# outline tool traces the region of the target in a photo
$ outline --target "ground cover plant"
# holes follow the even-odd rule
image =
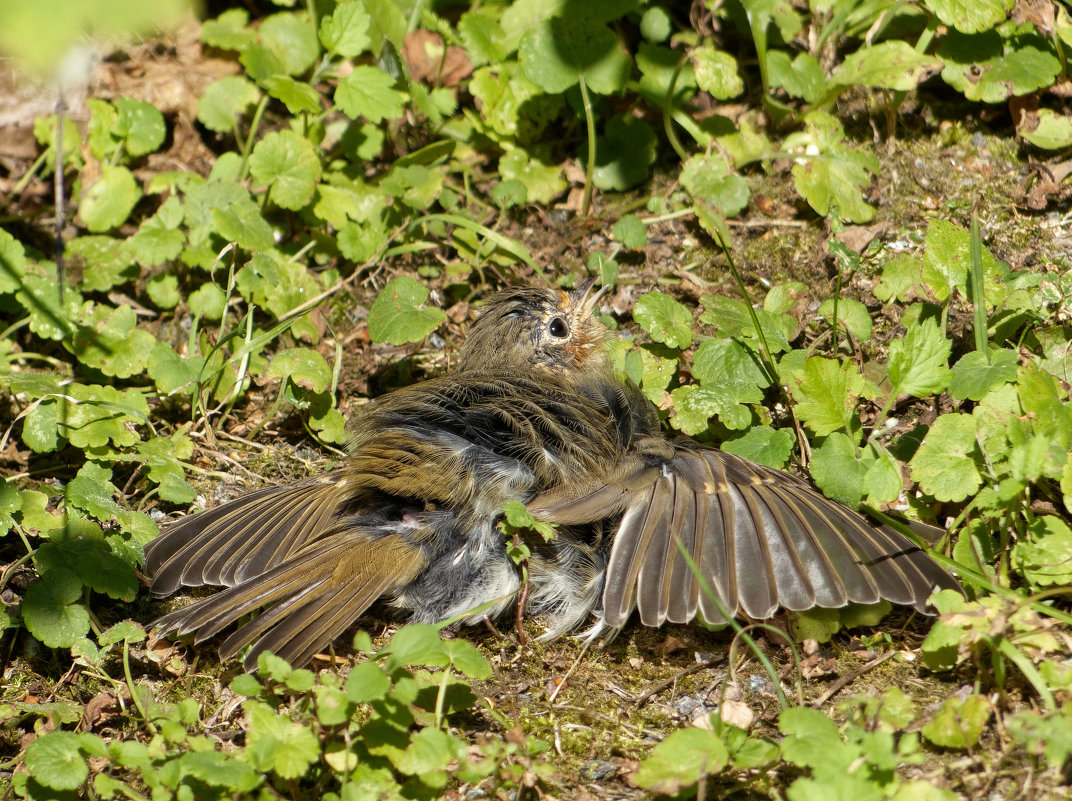
[[[881,799],[1065,797],[1072,749],[1069,583],[1072,578],[1072,407],[1069,403],[1072,290],[1067,52],[1072,24],[1064,4],[1005,0],[645,2],[406,3],[395,0],[213,4],[197,18],[178,1],[148,17],[130,0],[59,1],[4,9],[0,35],[13,109],[0,129],[0,532],[4,680],[0,708],[0,780],[6,798],[489,798],[674,796]],[[148,638],[144,626],[166,608],[139,588],[140,551],[166,517],[320,469],[344,457],[345,422],[369,397],[447,369],[483,296],[508,283],[572,284],[588,273],[613,286],[604,305],[615,365],[659,407],[669,427],[770,466],[805,472],[829,498],[946,527],[933,553],[962,576],[968,596],[940,593],[934,620],[883,607],[819,610],[733,630],[629,628],[601,650],[537,641],[537,622],[444,634],[429,626],[390,627],[373,620],[329,661],[298,669],[266,656],[252,676],[204,651]],[[503,540],[522,563],[533,520],[508,509]]]

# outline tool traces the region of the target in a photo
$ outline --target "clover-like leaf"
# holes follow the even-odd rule
[[[868,467],[858,458],[854,442],[847,436],[838,430],[828,435],[822,445],[813,451],[810,469],[813,479],[826,496],[852,508],[859,506],[864,490],[864,480]]]
[[[166,134],[166,128],[163,116],[157,108],[147,102],[127,97],[120,97],[115,102],[118,115],[114,133],[124,139],[127,152],[134,157],[145,155],[159,148],[163,142]]]
[[[633,778],[638,787],[669,795],[696,784],[706,775],[720,773],[729,762],[729,752],[723,740],[714,732],[698,728],[687,728],[674,731],[653,749],[650,756],[641,763]]]
[[[102,232],[118,226],[127,220],[133,208],[141,196],[141,191],[137,184],[133,175],[126,167],[106,164],[102,167],[100,178],[84,191],[79,207],[79,214],[89,230],[93,232]]]
[[[233,131],[237,116],[244,113],[260,100],[261,92],[252,82],[241,76],[227,76],[211,83],[204,89],[198,103],[197,119],[210,130],[220,133]]]
[[[270,133],[257,143],[249,159],[250,172],[255,181],[270,188],[270,196],[275,203],[283,208],[299,210],[312,200],[314,187],[321,175],[322,170],[319,159],[311,143],[306,139],[291,131],[284,130]]]
[[[925,0],[924,5],[946,25],[966,34],[982,32],[995,27],[1006,19],[1008,13],[1014,5],[1014,0]]]
[[[376,342],[386,342],[396,345],[419,341],[436,329],[447,317],[439,308],[423,306],[429,295],[429,288],[409,276],[402,275],[391,280],[379,294],[369,313],[368,321],[370,338]]]
[[[551,17],[531,29],[521,40],[518,55],[525,76],[536,85],[552,94],[559,94],[576,85],[582,76],[591,90],[599,94],[609,94],[621,90],[629,76],[631,61],[622,48],[618,36],[600,21],[583,16],[571,15]]]
[[[921,731],[925,738],[936,745],[949,748],[964,749],[974,747],[982,734],[993,711],[993,705],[987,697],[982,695],[971,695],[964,699],[955,695],[946,699],[932,719],[925,724]]]
[[[85,782],[89,774],[89,768],[82,750],[83,736],[77,733],[65,731],[52,731],[32,741],[27,748],[25,758],[26,768],[34,779],[44,786],[60,791],[77,789]]]
[[[401,116],[405,96],[393,88],[394,80],[376,67],[362,65],[356,67],[338,83],[334,96],[335,102],[339,109],[352,119],[363,117],[370,122],[377,123],[387,119],[395,119]]]
[[[913,480],[917,481],[923,491],[944,502],[958,502],[964,500],[981,485],[982,479],[973,455],[976,449],[976,422],[970,415],[958,414],[946,414],[939,417],[932,426],[909,464]]]
[[[633,313],[634,320],[656,341],[664,343],[670,347],[680,349],[688,348],[692,341],[692,316],[689,310],[682,304],[663,292],[656,290],[644,295],[637,301]]]
[[[1034,518],[1029,524],[1027,538],[1019,541],[1012,547],[1012,566],[1036,586],[1067,586],[1072,583],[1072,529],[1059,517],[1051,515]]]
[[[797,381],[789,383],[797,405],[795,411],[798,417],[819,436],[825,436],[837,430],[851,431],[859,423],[855,419],[857,401],[862,397],[875,397],[878,388],[865,380],[854,363],[838,361],[821,357],[811,357],[805,361],[802,375]]]
[[[26,590],[21,606],[21,614],[28,631],[45,645],[52,648],[66,648],[89,631],[90,621],[87,609],[80,603],[83,585],[76,575],[68,569],[59,568],[42,574],[40,578]]]
[[[949,391],[954,398],[961,399],[979,400],[991,389],[1004,383],[1015,381],[1019,361],[1016,352],[1006,349],[996,349],[987,353],[976,351],[966,354],[953,367],[950,374]]]
[[[943,63],[941,59],[918,52],[909,43],[899,40],[890,40],[861,48],[844,59],[830,77],[831,83],[847,86],[857,85],[901,91],[909,91],[942,69]]]
[[[720,446],[721,450],[737,455],[766,466],[778,469],[785,467],[797,442],[791,431],[784,429],[775,429],[768,426],[753,426],[741,437],[723,441]]]

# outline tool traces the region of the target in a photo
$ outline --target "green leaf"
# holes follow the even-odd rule
[[[797,642],[802,642],[807,639],[813,639],[820,643],[828,643],[842,627],[840,610],[834,609],[817,608],[801,612],[789,612],[790,629],[793,637]]]
[[[42,545],[36,554],[39,567],[43,574],[69,573],[77,577],[81,584],[118,600],[129,602],[136,597],[138,587],[133,567],[113,552],[98,526],[90,521],[71,518],[64,529],[53,534],[53,540]]]
[[[98,637],[98,641],[101,647],[125,641],[130,642],[143,642],[147,636],[145,629],[136,622],[127,620],[113,625]]]
[[[306,348],[290,348],[277,354],[265,372],[266,376],[290,381],[302,388],[315,393],[322,393],[330,388],[332,380],[332,372],[325,359],[319,352]]]
[[[389,647],[388,670],[393,670],[399,667],[410,665],[417,665],[445,667],[450,661],[437,627],[427,624],[408,624],[398,630],[392,638]]]
[[[536,85],[552,94],[560,94],[575,85],[583,75],[590,90],[598,94],[611,94],[623,88],[631,70],[631,61],[622,48],[618,36],[605,25],[596,20],[569,15],[562,17],[552,17],[533,27],[521,40],[518,51],[518,58],[525,76]]]
[[[312,200],[314,187],[321,175],[321,165],[312,144],[306,139],[290,131],[278,131],[267,134],[254,148],[249,160],[250,174],[256,182],[269,186],[272,200],[283,209],[299,210]]]
[[[272,248],[274,241],[271,227],[261,214],[259,209],[250,197],[243,197],[236,200],[225,207],[211,209],[212,227],[224,240],[235,243],[245,250],[266,251]]]
[[[470,642],[460,638],[451,640],[443,641],[443,646],[453,667],[466,678],[478,680],[490,678],[493,674],[491,665],[481,652]]]
[[[178,230],[183,218],[182,204],[177,197],[173,196],[167,199],[152,217],[142,223],[137,233],[126,241],[124,249],[127,254],[145,266],[153,266],[172,261],[178,257],[186,240],[184,231]]]
[[[248,13],[244,9],[236,8],[222,12],[215,20],[207,20],[202,24],[200,37],[202,42],[213,47],[226,50],[239,51],[255,40],[256,35],[254,31],[246,27],[249,21]]]
[[[420,730],[410,738],[409,745],[396,766],[402,773],[419,776],[424,784],[434,787],[443,787],[447,780],[446,768],[451,761],[464,757],[464,747],[461,742],[443,730],[429,726]]]
[[[656,341],[664,343],[670,347],[680,349],[687,348],[692,342],[692,315],[686,307],[661,291],[655,290],[644,295],[636,302],[633,313],[634,320]]]
[[[82,262],[82,281],[80,286],[83,291],[92,291],[103,292],[137,277],[139,271],[130,254],[129,243],[117,238],[105,236],[81,236],[71,241],[67,247],[67,255],[77,263]]]
[[[630,116],[615,115],[606,124],[603,135],[597,141],[596,165],[593,171],[593,180],[597,187],[608,190],[623,191],[645,181],[650,176],[650,169],[656,158],[657,142],[655,134],[645,122]]]
[[[840,323],[845,327],[855,340],[862,343],[870,339],[872,331],[872,320],[866,306],[858,301],[846,298],[840,298],[837,304],[837,313]],[[831,298],[822,302],[819,307],[818,312],[829,320],[833,318],[834,310],[834,302]]]
[[[230,794],[239,795],[248,793],[262,783],[262,778],[249,763],[228,753],[213,750],[203,751],[184,751],[175,762],[181,777],[189,776],[207,785],[224,788]]]
[[[203,358],[198,356],[183,359],[168,343],[158,342],[150,353],[147,365],[147,374],[155,381],[158,392],[167,395],[180,388],[184,388],[186,393],[192,395],[196,388],[196,383],[201,377],[205,363]],[[201,313],[191,305],[191,309],[197,314]],[[215,287],[210,284],[205,286]]]
[[[88,513],[99,520],[106,522],[121,512],[121,507],[115,502],[114,497],[119,490],[111,483],[112,474],[111,470],[88,461],[79,470],[77,475],[66,486],[64,492],[67,503]]]
[[[1014,0],[925,0],[924,5],[946,25],[954,28],[962,33],[978,33],[995,27],[1006,19],[1008,12],[1013,8]]]
[[[640,249],[646,246],[648,240],[646,228],[643,222],[634,215],[625,215],[616,222],[612,228],[612,236],[626,248],[635,249]]]
[[[864,490],[864,479],[867,472],[867,466],[857,458],[856,444],[844,434],[838,431],[830,434],[819,448],[813,451],[810,469],[813,479],[826,496],[852,508],[859,506]]]
[[[781,745],[782,757],[796,766],[820,771],[824,776],[846,770],[857,757],[857,751],[844,742],[835,724],[820,711],[804,707],[794,707],[780,712],[778,727],[784,736]]]
[[[756,426],[751,428],[741,437],[724,441],[720,446],[721,450],[740,456],[763,465],[777,469],[783,468],[792,454],[796,441],[791,431],[784,429],[774,429],[768,426]]]
[[[369,312],[368,322],[370,338],[376,342],[386,342],[396,345],[419,341],[437,328],[447,318],[442,310],[432,307],[422,308],[429,295],[429,289],[411,277],[403,275],[391,280],[380,293]]]
[[[307,71],[314,63],[319,53],[319,48],[316,31],[312,23],[303,15],[299,15],[292,12],[282,12],[262,19],[257,30],[260,42],[277,57],[288,75],[298,75]]]
[[[696,784],[706,775],[717,774],[725,768],[729,760],[729,754],[725,744],[719,736],[713,732],[697,728],[688,728],[674,731],[652,749],[651,755],[641,763],[633,778],[638,787],[662,794],[669,795]]]
[[[165,121],[160,111],[147,102],[126,97],[121,97],[114,102],[119,116],[113,133],[124,138],[127,152],[133,157],[141,156],[156,150],[163,144],[166,133]]]
[[[976,451],[976,421],[968,414],[944,414],[936,420],[909,464],[913,480],[918,482],[923,491],[944,502],[960,502],[977,490],[982,483],[982,478],[972,454]]]
[[[856,417],[856,407],[860,397],[876,397],[878,389],[863,378],[855,364],[821,357],[811,357],[805,360],[803,372],[799,378],[788,382],[793,396],[796,401],[795,415],[820,437],[839,430],[850,432],[859,427]]]
[[[354,703],[366,703],[379,700],[385,697],[390,687],[390,681],[378,664],[372,660],[356,665],[350,673],[345,684],[345,693],[347,698]]]
[[[26,751],[25,760],[26,768],[32,777],[42,784],[55,790],[75,790],[88,779],[89,771],[87,763],[82,751],[83,736],[74,732],[54,731],[39,737],[29,744]]]
[[[1034,146],[1049,150],[1060,150],[1072,146],[1072,117],[1059,114],[1050,109],[1039,109],[1026,125],[1019,128],[1017,132],[1020,137]]]
[[[811,112],[805,115],[806,130],[787,136],[784,149],[801,154],[791,170],[797,190],[818,214],[826,216],[835,208],[842,219],[857,223],[867,222],[874,216],[874,209],[863,200],[863,190],[879,167],[878,158],[868,151],[849,149],[840,122],[834,117],[823,112]]]
[[[337,5],[332,13],[324,17],[321,23],[319,34],[321,43],[328,52],[346,58],[350,58],[359,55],[369,48],[371,41],[368,32],[371,20],[362,2],[345,2]]]
[[[987,697],[980,695],[971,695],[962,700],[955,696],[945,700],[932,720],[926,723],[921,730],[924,737],[932,743],[941,747],[960,749],[972,748],[977,744],[993,711],[993,706]]]
[[[292,115],[297,115],[301,113],[315,114],[321,111],[321,95],[310,85],[284,75],[274,75],[262,81],[271,96],[281,101]]]
[[[909,91],[941,70],[943,63],[941,59],[918,52],[909,43],[899,40],[891,40],[863,47],[846,57],[829,78],[831,83],[846,86],[855,85],[899,91]]]
[[[306,771],[320,756],[319,742],[315,733],[309,728],[280,715],[266,704],[250,699],[244,703],[248,725],[246,737],[247,750],[255,767],[271,770],[284,779],[296,779],[302,777]]]
[[[968,285],[968,273],[970,262],[970,232],[953,223],[942,220],[932,220],[928,226],[922,272],[922,278],[939,301],[945,301],[955,288],[964,299],[971,300]],[[985,302],[991,307],[1003,301],[1009,293],[1007,272],[987,248],[982,248]]]
[[[457,28],[468,55],[475,68],[489,63],[496,64],[506,61],[508,53],[503,44],[504,32],[497,19],[478,11],[468,11],[460,17]]]
[[[905,336],[891,341],[889,350],[890,356],[888,374],[895,395],[905,392],[916,397],[924,397],[941,392],[947,385],[949,374],[947,364],[951,351],[952,344],[942,333],[936,320],[930,319],[910,325]]]
[[[86,635],[90,627],[89,612],[79,602],[82,596],[82,583],[71,571],[61,568],[41,575],[39,579],[26,590],[21,606],[22,617],[28,631],[45,645],[52,648],[68,648],[78,639]]]
[[[1067,586],[1072,584],[1072,530],[1059,516],[1047,515],[1032,520],[1028,525],[1028,536],[1014,545],[1012,550],[1011,565],[1036,586]]]
[[[172,309],[176,307],[181,299],[178,288],[178,279],[172,274],[163,274],[150,279],[146,285],[146,293],[154,305],[161,309]]]
[[[402,115],[405,96],[393,88],[394,80],[375,67],[361,65],[356,67],[338,83],[334,96],[334,100],[339,109],[353,120],[362,117],[373,123],[378,123],[386,119],[396,119]]]
[[[692,364],[692,374],[702,385],[715,388],[735,386],[739,387],[741,392],[749,392],[754,388],[764,389],[770,385],[770,380],[760,363],[758,355],[741,342],[733,339],[711,338],[702,342],[693,355]]]
[[[711,46],[702,46],[691,50],[690,55],[695,71],[696,82],[700,89],[711,94],[716,100],[729,100],[744,92],[744,83],[739,73],[736,59],[727,52],[717,50]]]
[[[935,54],[946,63],[942,71],[942,79],[959,91],[971,102],[1002,103],[1014,96],[1023,96],[1052,85],[1061,70],[1061,65],[1046,40],[1034,35],[1021,35],[1006,40],[995,30],[970,35],[952,31],[941,38]]]
[[[198,102],[197,119],[210,130],[220,133],[227,133],[233,130],[238,116],[244,113],[259,101],[262,92],[251,82],[242,76],[228,76],[212,82],[205,88]]]
[[[141,192],[131,172],[124,166],[102,165],[100,178],[84,191],[79,206],[79,214],[89,230],[93,232],[105,231],[118,226],[127,220],[133,208],[141,196]]]
[[[669,421],[672,427],[692,437],[706,430],[710,419],[716,415],[725,427],[734,430],[741,430],[747,427],[751,421],[751,412],[744,403],[759,403],[762,399],[762,392],[757,388],[745,385],[727,386],[705,386],[688,385],[675,389],[671,394],[675,415]]]
[[[767,55],[767,65],[769,80],[772,87],[781,88],[790,96],[802,99],[808,103],[814,103],[821,99],[826,90],[826,79],[821,65],[810,53],[801,52],[791,62],[789,53],[780,49],[771,49]]]
[[[132,307],[123,305],[113,309],[106,306],[87,303],[84,309],[85,314],[80,320],[70,344],[70,349],[84,364],[99,369],[106,375],[118,378],[128,378],[144,371],[156,342],[155,338],[147,331],[137,327],[137,318]]]
[[[749,200],[749,187],[745,179],[732,170],[724,157],[718,153],[693,155],[683,165],[679,179],[682,185],[695,199],[704,201],[710,204],[721,214],[726,217],[733,217],[746,208]]]
[[[1016,380],[1019,361],[1016,352],[1006,349],[990,350],[989,355],[978,351],[974,351],[963,356],[952,369],[950,374],[949,391],[954,398],[961,399],[979,400],[990,390],[1005,383]]]

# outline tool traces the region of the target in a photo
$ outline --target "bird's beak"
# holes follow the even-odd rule
[[[597,276],[591,276],[578,284],[571,294],[571,301],[574,306],[580,306],[581,310],[581,317],[589,317],[595,309],[600,299],[610,288],[611,284],[606,284],[600,288],[597,292],[589,296],[589,292],[597,280]]]

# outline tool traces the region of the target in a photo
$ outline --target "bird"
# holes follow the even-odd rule
[[[338,468],[292,483],[263,488],[170,524],[145,547],[145,569],[153,596],[169,596],[183,587],[215,586],[223,589],[164,615],[154,623],[159,635],[192,635],[197,644],[228,631],[218,649],[222,660],[243,656],[246,669],[255,670],[259,653],[267,650],[297,666],[307,664],[375,605],[413,622],[489,621],[523,599],[524,611],[544,624],[547,639],[580,630],[586,639],[616,635],[635,612],[643,625],[684,624],[700,617],[709,624],[725,624],[730,617],[771,618],[780,609],[795,611],[888,601],[926,612],[928,598],[936,589],[959,589],[958,581],[905,535],[821,495],[804,479],[664,430],[657,410],[635,384],[616,376],[605,347],[610,333],[594,314],[602,295],[588,278],[571,290],[521,286],[494,293],[469,331],[452,371],[372,399],[349,421],[350,454]],[[556,523],[553,539],[533,538],[524,594],[522,569],[510,558],[499,522],[508,501],[520,501],[537,520]]]

